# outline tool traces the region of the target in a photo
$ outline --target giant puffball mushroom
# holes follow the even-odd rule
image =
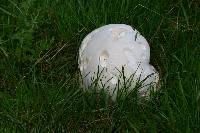
[[[125,76],[126,81],[131,80],[131,84],[129,87],[130,89],[134,89],[134,87],[138,81],[142,81],[141,86],[139,89],[139,94],[142,96],[148,96],[150,91],[152,87],[154,91],[158,83],[159,77],[158,73],[153,66],[149,64],[150,60],[150,48],[148,43],[144,37],[135,29],[128,25],[122,24],[110,24],[101,27],[93,31],[86,36],[82,42],[79,51],[79,60],[78,60],[80,72],[81,72],[84,88],[88,88],[94,81],[95,78],[99,78],[98,85],[99,83],[100,88],[106,88],[108,94],[115,98],[117,94],[116,87]],[[123,74],[119,71],[123,69]]]

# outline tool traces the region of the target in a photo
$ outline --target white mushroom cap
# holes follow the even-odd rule
[[[83,83],[85,88],[89,87],[93,82],[92,78],[97,78],[98,68],[101,73],[100,77],[101,79],[100,83],[99,83],[101,87],[109,87],[108,91],[110,95],[114,95],[116,98],[116,91],[114,94],[114,90],[120,79],[120,75],[121,75],[119,71],[124,67],[124,75],[128,80],[134,73],[132,87],[133,89],[138,80],[143,80],[147,78],[143,83],[141,89],[140,88],[141,95],[145,95],[149,92],[148,88],[153,82],[154,89],[158,82],[159,78],[157,71],[155,70],[153,66],[149,64],[150,58],[150,48],[148,43],[144,37],[135,29],[130,26],[123,24],[110,24],[101,27],[93,31],[86,36],[82,42],[79,51],[79,66],[83,79]]]

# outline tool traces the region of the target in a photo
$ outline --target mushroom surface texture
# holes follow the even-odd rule
[[[128,25],[124,24],[109,24],[96,29],[87,35],[84,39],[79,49],[79,60],[78,58],[79,68],[81,73],[83,86],[87,90],[94,82],[97,78],[98,89],[103,88],[115,99],[117,95],[118,88],[123,88],[124,82],[129,91],[133,90],[139,83],[138,91],[140,96],[148,96],[150,91],[151,90],[155,91],[159,80],[159,75],[153,66],[149,64],[150,60],[150,48],[148,43],[144,37],[135,29]]]

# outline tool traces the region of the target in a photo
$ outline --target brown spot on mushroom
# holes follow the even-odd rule
[[[99,58],[100,64],[102,67],[106,67],[107,65],[107,61],[109,57],[109,55],[108,51],[104,50],[100,55]]]
[[[125,33],[126,29],[120,28],[116,29],[113,29],[111,30],[113,39],[116,40],[120,38],[120,37],[125,35]]]

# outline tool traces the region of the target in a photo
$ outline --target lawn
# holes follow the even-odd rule
[[[155,132],[168,132],[173,133],[196,132],[200,132],[200,2],[197,0],[138,0],[35,0],[0,0],[0,133],[19,132],[134,132],[138,133]],[[150,45],[151,51],[151,63],[160,72],[160,90],[156,93],[147,101],[138,99],[136,93],[117,98],[116,102],[111,101],[103,92],[98,96],[94,93],[85,93],[79,84],[78,51],[81,42],[86,35],[98,27],[111,23],[122,23],[130,25],[135,28],[146,38]]]

